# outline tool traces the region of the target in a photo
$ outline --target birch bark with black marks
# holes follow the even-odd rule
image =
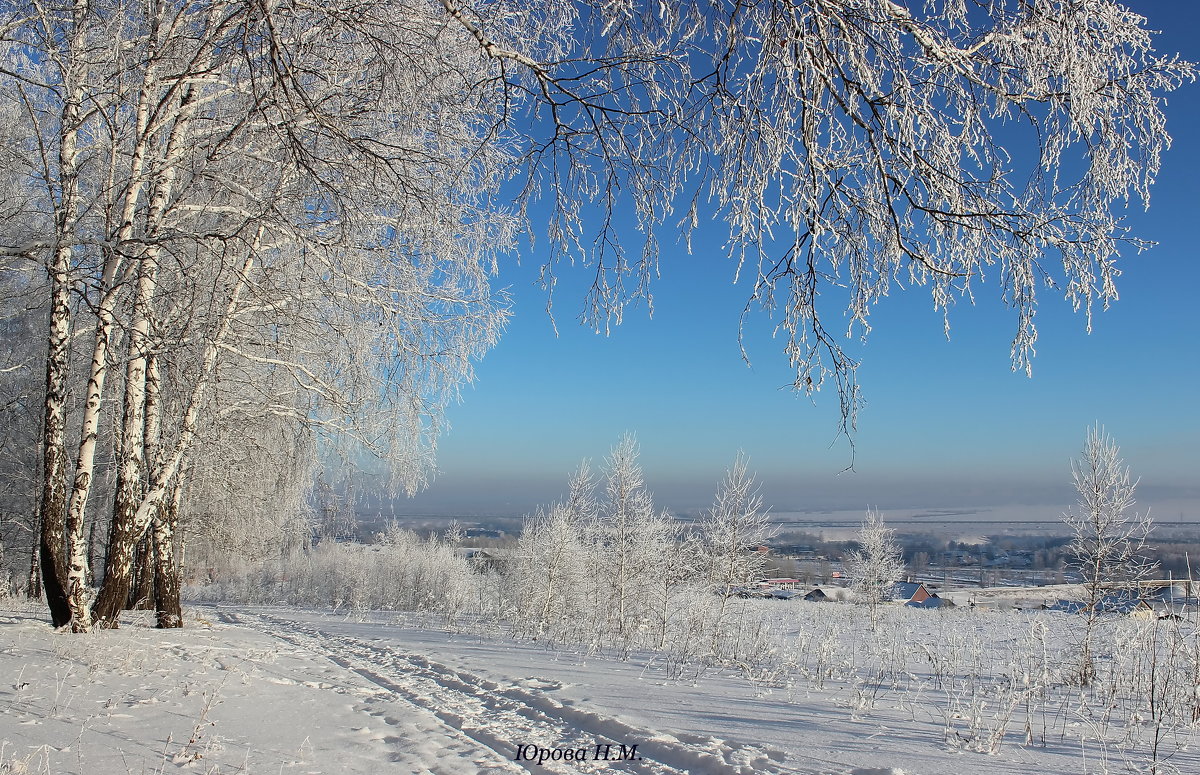
[[[39,543],[35,543],[32,548],[30,554],[30,562],[26,590],[26,595],[29,600],[39,600],[43,598],[42,577],[40,563],[41,552]]]
[[[79,140],[84,92],[82,81],[84,74],[79,49],[85,34],[87,0],[76,0],[72,9],[66,50],[53,52],[50,58],[57,66],[62,83],[62,102],[57,155],[57,187],[54,244],[48,269],[50,284],[50,307],[44,405],[42,491],[39,505],[41,576],[53,626],[59,627],[70,624],[72,616],[69,585],[67,482],[69,467],[66,449],[66,403],[68,388],[71,323],[71,290],[74,235],[80,207],[79,174]],[[52,187],[53,174],[45,169],[47,186]]]
[[[136,529],[135,514],[145,494],[147,455],[148,370],[150,351],[150,323],[155,299],[160,248],[152,242],[158,236],[177,175],[176,167],[184,159],[181,144],[191,114],[194,92],[187,86],[178,99],[165,148],[154,164],[157,168],[151,188],[144,230],[146,244],[138,261],[132,325],[129,332],[118,475],[111,518],[110,545],[124,547],[132,539],[135,546],[140,546],[145,561],[136,575],[142,588],[135,604],[139,607],[151,605],[153,545],[140,534],[135,539],[129,534]],[[117,565],[106,574],[106,581],[113,572],[123,578],[130,575],[133,569]],[[147,81],[152,77],[153,69],[147,68]],[[156,427],[150,430],[156,435],[160,430]]]
[[[238,269],[223,312],[215,323],[215,330],[207,340],[203,356],[178,427],[174,445],[169,454],[164,454],[163,463],[153,473],[142,496],[129,520],[114,536],[108,555],[109,568],[92,609],[94,620],[101,627],[114,629],[118,627],[120,613],[128,593],[135,547],[157,514],[173,480],[191,450],[204,401],[219,357],[233,321],[263,237],[263,228],[259,227],[255,238],[246,248],[246,256]]]
[[[181,588],[181,571],[180,562],[182,550],[177,554],[175,548],[177,541],[181,541],[178,529],[180,507],[184,485],[185,473],[181,471],[172,482],[170,494],[165,506],[156,512],[152,524],[152,540],[154,555],[154,605],[156,613],[156,627],[161,628],[183,628],[183,618],[180,592]]]

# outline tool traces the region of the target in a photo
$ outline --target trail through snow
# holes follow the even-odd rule
[[[793,773],[781,753],[701,735],[669,734],[570,699],[551,696],[564,684],[528,671],[526,677],[502,682],[436,659],[436,646],[406,643],[390,634],[399,628],[378,622],[357,623],[313,612],[239,608],[197,609],[185,630],[158,631],[143,614],[131,613],[120,630],[80,636],[52,630],[40,609],[21,603],[0,604],[0,773],[52,775],[162,775],[173,772],[219,775],[238,773],[497,775],[501,773],[629,773],[633,775],[740,775]],[[433,642],[449,636],[415,629]]]
[[[453,740],[469,739],[482,748],[484,760],[494,754],[498,764],[489,764],[480,772],[520,771],[565,773],[621,772],[642,775],[674,775],[678,773],[710,773],[714,775],[746,775],[790,772],[759,749],[697,736],[690,739],[637,728],[618,719],[563,704],[535,688],[504,685],[472,673],[447,666],[425,656],[323,630],[318,625],[282,619],[275,615],[219,610],[222,621],[258,629],[302,651],[325,658],[416,707],[432,714],[445,726],[444,737]],[[570,761],[550,761],[546,754],[538,755],[542,750],[582,752]],[[374,715],[375,711],[365,704],[355,710]],[[397,720],[385,716],[384,721],[394,725]]]

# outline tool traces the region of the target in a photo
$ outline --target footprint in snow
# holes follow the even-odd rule
[[[262,679],[267,682],[279,685],[296,685],[296,681],[285,677],[263,676]],[[306,685],[311,682],[305,682]]]

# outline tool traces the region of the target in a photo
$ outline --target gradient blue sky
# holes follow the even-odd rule
[[[637,308],[606,338],[576,324],[586,272],[564,272],[556,296],[557,336],[544,310],[545,294],[533,283],[541,257],[535,250],[507,263],[498,280],[514,297],[514,317],[500,345],[479,365],[477,382],[448,413],[452,428],[440,443],[438,479],[425,493],[395,505],[397,514],[520,514],[561,495],[567,474],[585,457],[599,463],[622,432],[635,432],[641,444],[643,465],[661,506],[684,511],[709,503],[714,484],[739,450],[746,451],[774,510],[973,507],[1023,504],[1032,516],[1070,501],[1069,460],[1078,453],[1087,426],[1099,420],[1115,436],[1141,484],[1141,502],[1200,520],[1200,412],[1197,408],[1200,274],[1195,235],[1200,199],[1200,85],[1188,85],[1170,96],[1167,122],[1175,143],[1167,154],[1149,212],[1133,211],[1128,218],[1137,235],[1160,243],[1148,253],[1124,255],[1119,304],[1095,317],[1093,334],[1062,299],[1045,290],[1037,318],[1040,336],[1032,380],[1010,370],[1009,349],[1016,318],[999,303],[995,281],[977,287],[977,306],[960,303],[952,313],[952,336],[947,342],[926,290],[895,293],[876,309],[859,376],[867,403],[859,418],[853,472],[844,472],[852,452],[837,434],[838,402],[830,387],[811,401],[787,389],[789,370],[779,344],[762,338],[751,343],[752,368],[742,362],[737,342],[738,316],[751,288],[732,284],[733,268],[715,240],[710,251],[665,245],[652,320]],[[1200,11],[1195,3],[1131,2],[1161,33],[1157,48],[1200,62]]]

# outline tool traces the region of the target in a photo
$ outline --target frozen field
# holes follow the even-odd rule
[[[1054,642],[1055,616],[894,611],[876,634],[863,633],[858,608],[839,605],[763,605],[764,639],[778,651],[741,674],[668,664],[650,653],[622,661],[512,641],[499,635],[457,633],[384,614],[341,615],[286,608],[194,607],[187,630],[156,631],[135,617],[119,631],[80,636],[52,632],[37,607],[8,603],[0,615],[0,772],[105,775],[136,773],[458,773],[545,772],[893,774],[926,775],[1134,772],[1198,772],[1193,718],[1127,714],[1118,696],[1059,689],[1045,671],[1062,658]],[[582,761],[535,761],[555,750]],[[1194,682],[1181,696],[1196,699]]]

